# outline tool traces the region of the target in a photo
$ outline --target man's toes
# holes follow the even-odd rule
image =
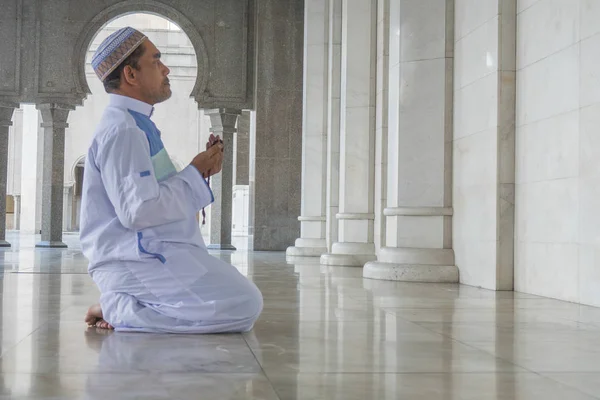
[[[95,326],[100,329],[107,329],[111,330],[114,329],[109,323],[104,320],[99,320],[96,324]]]

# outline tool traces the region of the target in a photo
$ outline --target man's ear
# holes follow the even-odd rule
[[[123,79],[130,85],[134,85],[135,80],[137,71],[132,67],[132,66],[128,65],[124,67],[123,72]]]

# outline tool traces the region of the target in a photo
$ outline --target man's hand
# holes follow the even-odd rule
[[[220,172],[222,168],[223,156],[223,144],[217,143],[204,152],[200,153],[192,160],[191,164],[201,173],[204,178],[207,178],[211,176]]]
[[[209,140],[206,145],[206,149],[208,150],[210,148],[214,145],[218,143],[224,144],[223,143],[223,142],[219,135],[210,134]]]

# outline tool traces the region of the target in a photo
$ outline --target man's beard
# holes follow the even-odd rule
[[[161,88],[162,90],[154,96],[155,103],[159,103],[163,102],[167,100],[172,96],[172,92],[170,88],[170,86],[164,84]]]

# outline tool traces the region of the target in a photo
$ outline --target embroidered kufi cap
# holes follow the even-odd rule
[[[148,38],[145,35],[133,28],[129,27],[125,27],[118,30],[106,38],[100,45],[92,58],[92,67],[101,81],[104,81],[108,75],[112,72],[134,51]]]

